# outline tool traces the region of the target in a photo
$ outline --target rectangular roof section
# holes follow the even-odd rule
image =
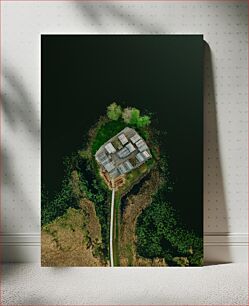
[[[140,140],[136,142],[136,146],[137,146],[140,152],[141,152],[147,149],[148,148],[144,140],[140,139]]]
[[[114,162],[110,162],[110,163],[104,165],[104,168],[108,171],[106,172],[111,172],[114,168],[115,170],[115,167],[113,163]]]
[[[136,157],[139,162],[143,162],[145,158],[144,157],[141,153],[138,153],[136,156]]]
[[[130,162],[129,160],[128,160],[124,162],[124,165],[128,171],[130,171],[134,168]]]
[[[123,145],[125,145],[128,141],[128,140],[125,135],[126,134],[120,134],[118,137],[118,138],[122,144]]]
[[[112,144],[111,142],[107,144],[106,143],[105,148],[109,154],[117,152],[116,151],[116,150]]]
[[[130,143],[129,142],[126,146],[126,147],[130,152],[131,154],[134,150],[135,152],[135,147]]]
[[[142,153],[145,157],[147,159],[151,157],[151,156],[147,151],[143,151]]]
[[[124,158],[128,156],[130,153],[129,149],[126,147],[125,147],[118,152],[117,153],[120,158]]]
[[[136,132],[136,134],[129,139],[134,143],[135,143],[139,140],[141,139],[140,134],[139,136]]]

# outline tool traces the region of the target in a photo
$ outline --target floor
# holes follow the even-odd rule
[[[221,305],[225,304],[234,305],[248,305],[248,269],[246,264],[231,264],[211,265],[200,268],[42,268],[37,264],[4,264],[2,270],[3,275],[2,290],[2,304],[21,305],[37,305],[41,304],[48,305],[84,305],[88,304],[115,305],[119,304],[126,305],[140,305],[144,304],[151,305],[188,305],[192,304],[213,305]]]

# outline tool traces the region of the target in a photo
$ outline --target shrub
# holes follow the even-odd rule
[[[142,116],[140,116],[140,110],[136,108],[132,108],[128,107],[123,110],[122,117],[125,123],[141,128],[148,126],[151,122],[151,120],[149,116],[148,115]]]
[[[140,117],[137,122],[137,127],[141,128],[144,127],[148,126],[151,122],[150,117],[146,115],[141,117]]]
[[[178,217],[176,211],[172,208],[171,204],[166,201],[161,189],[153,198],[152,204],[142,212],[138,219],[136,230],[137,240],[137,251],[139,255],[147,258],[164,257],[168,265],[188,266],[186,265],[197,266],[202,265],[203,259],[203,240],[192,231],[185,229]],[[165,185],[163,189],[167,188]]]
[[[107,115],[109,119],[113,120],[117,120],[121,117],[122,113],[122,109],[120,105],[117,105],[115,102],[111,104],[107,107]]]

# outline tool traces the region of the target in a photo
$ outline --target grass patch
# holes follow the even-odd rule
[[[93,155],[94,155],[101,146],[111,138],[114,136],[127,126],[128,125],[121,120],[117,120],[115,121],[109,121],[105,123],[97,130],[96,135],[93,140],[91,146],[91,151]]]
[[[152,158],[143,164],[141,166],[126,174],[125,183],[120,189],[120,194],[123,196],[136,184],[146,175],[150,172],[150,170],[154,167],[156,163],[154,159]]]
[[[114,223],[115,226],[114,231],[114,241],[113,245],[114,261],[114,266],[118,266],[120,265],[119,258],[119,228],[120,210],[120,205],[121,197],[119,192],[118,191],[115,195],[115,199],[114,206],[115,210]]]
[[[133,266],[133,256],[132,245],[130,244],[128,244],[125,249],[126,256],[128,260],[128,266]]]
[[[151,160],[130,172],[126,175],[126,180],[124,185],[116,192],[115,197],[115,201],[114,206],[115,210],[114,223],[115,228],[114,229],[114,241],[113,245],[114,257],[114,265],[116,266],[120,266],[119,249],[119,232],[120,218],[121,210],[120,212],[121,199],[133,186],[140,182],[143,177],[147,175],[154,166],[155,162],[152,158]],[[133,263],[132,252],[132,248],[129,248],[129,250],[127,250],[128,256],[127,255],[128,260],[128,264],[130,267]]]
[[[101,239],[101,229],[97,218],[93,210],[94,208],[93,203],[89,202],[85,210],[77,210],[73,208],[69,208],[64,215],[59,217],[49,224],[42,227],[41,239],[42,241],[41,249],[42,257],[42,266],[106,266],[106,262],[103,258]]]

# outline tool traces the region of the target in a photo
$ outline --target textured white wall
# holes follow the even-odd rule
[[[207,261],[237,261],[246,260],[247,240],[247,222],[248,218],[247,203],[247,95],[247,38],[247,1],[119,1],[115,2],[65,1],[1,1],[2,9],[2,35],[1,39],[2,63],[2,148],[4,162],[2,196],[2,243],[5,247],[5,260],[39,260],[40,202],[40,34],[49,33],[72,33],[85,34],[89,33],[158,34],[204,34],[204,38],[207,43],[205,54],[205,110],[204,119],[205,123],[204,190],[204,210],[205,256]]]

